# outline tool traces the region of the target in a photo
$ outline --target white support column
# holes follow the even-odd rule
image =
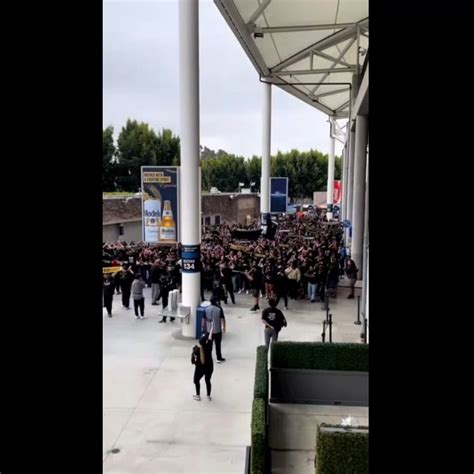
[[[354,170],[353,193],[352,230],[351,257],[354,261],[359,269],[362,269],[363,259],[364,216],[365,200],[366,157],[368,130],[368,120],[366,116],[357,115],[356,119],[355,142],[355,153]]]
[[[346,189],[347,184],[348,160],[347,145],[347,141],[342,152],[342,197],[340,215],[341,216],[340,220],[341,222],[346,219],[347,192]]]
[[[362,322],[364,323],[364,318],[368,318],[368,312],[367,314],[368,306],[368,260],[369,234],[369,157],[367,152],[365,176],[365,194],[364,217],[363,247],[363,261],[362,284],[361,310],[362,316]],[[364,330],[364,324],[362,326],[362,333]]]
[[[179,47],[180,69],[180,128],[181,150],[181,183],[180,187],[181,207],[181,236],[183,248],[200,245],[200,208],[199,204],[201,196],[199,185],[199,158],[200,154],[199,141],[200,129],[199,118],[199,0],[179,0]],[[189,324],[182,323],[182,336],[196,338],[196,309],[200,302],[200,275],[199,268],[193,272],[185,272],[183,267],[182,280],[182,304],[191,308]],[[193,253],[199,255],[199,251]]]
[[[332,213],[334,190],[334,182],[335,160],[335,139],[332,133],[333,124],[330,121],[330,150],[328,160],[327,185],[327,217],[330,222],[333,218],[333,211]]]
[[[263,104],[262,151],[261,174],[260,199],[260,207],[261,217],[267,215],[270,211],[270,195],[269,188],[271,161],[271,84],[263,83]]]
[[[355,139],[355,131],[349,131],[348,156],[349,156],[348,165],[348,170],[346,190],[347,201],[346,204],[346,219],[352,222],[352,215],[353,193],[354,166]],[[350,230],[346,228],[346,245],[348,245],[351,239],[349,238]]]
[[[365,286],[366,291],[365,314],[365,318],[367,319],[366,338],[367,343],[369,343],[369,246],[367,246],[366,259],[367,263],[366,280],[366,288]]]

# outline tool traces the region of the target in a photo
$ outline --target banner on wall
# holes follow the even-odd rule
[[[153,243],[174,244],[178,242],[179,236],[179,167],[172,167],[142,166],[141,171],[142,209],[142,240],[148,243]]]
[[[334,183],[333,200],[333,204],[338,206],[341,204],[342,194],[342,181],[338,180],[335,180]]]
[[[288,178],[284,177],[270,177],[270,213],[287,213],[288,195]]]

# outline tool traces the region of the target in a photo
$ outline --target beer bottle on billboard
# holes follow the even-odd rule
[[[144,214],[145,226],[144,224],[145,233],[144,238],[145,242],[158,243],[159,241],[159,230],[161,219],[161,192],[155,187],[149,187],[150,194],[144,193]]]
[[[174,220],[170,201],[165,199],[164,204],[163,211],[160,229],[160,242],[176,242],[176,224]]]

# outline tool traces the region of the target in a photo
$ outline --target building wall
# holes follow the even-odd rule
[[[202,210],[203,222],[206,222],[205,218],[210,216],[210,224],[214,226],[216,215],[219,215],[221,223],[227,223],[236,222],[241,224],[245,224],[247,214],[251,219],[258,218],[260,211],[260,199],[258,195],[254,194],[220,194],[206,195],[202,195]]]
[[[124,235],[120,237],[119,230],[119,224],[109,224],[103,225],[103,242],[112,241],[123,240],[127,242],[133,241],[136,242],[140,241],[142,238],[142,226],[141,221],[139,221],[124,223]]]

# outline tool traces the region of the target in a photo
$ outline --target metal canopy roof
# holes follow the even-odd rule
[[[271,83],[336,119],[348,118],[350,114],[351,95],[353,76],[359,74],[368,52],[368,0],[213,0],[234,33],[259,74],[262,81]]]

